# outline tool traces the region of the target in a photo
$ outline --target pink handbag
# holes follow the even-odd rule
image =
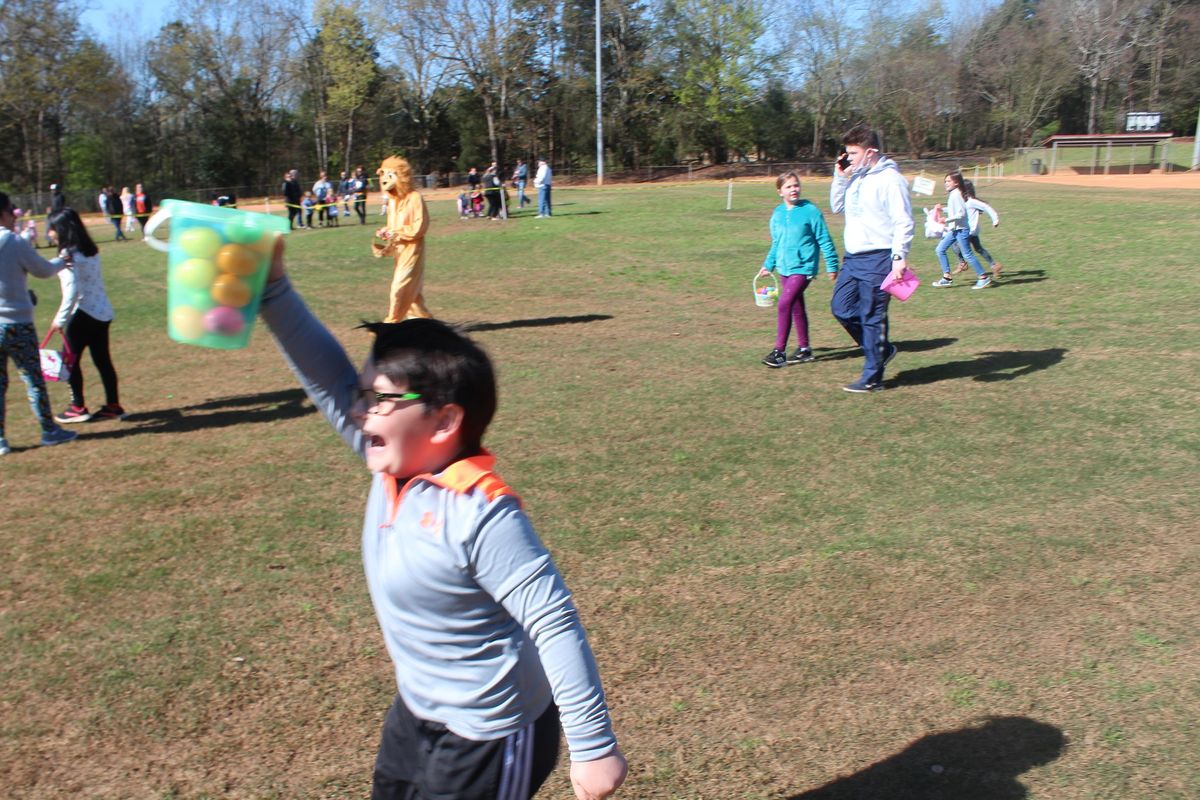
[[[906,267],[901,280],[893,281],[891,272],[882,282],[880,289],[887,292],[900,301],[906,301],[913,293],[921,282],[912,271]]]
[[[46,336],[39,349],[40,363],[43,375],[47,381],[58,382],[67,382],[76,361],[76,355],[70,351],[64,335],[63,340],[63,349],[59,351],[46,348],[54,332],[50,331]]]

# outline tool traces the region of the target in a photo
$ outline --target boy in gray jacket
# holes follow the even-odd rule
[[[569,591],[513,492],[492,469],[495,459],[481,444],[496,407],[496,388],[491,361],[477,345],[445,324],[428,318],[365,325],[375,336],[370,356],[359,373],[329,331],[311,314],[284,274],[282,239],[278,242],[260,312],[308,395],[345,442],[363,458],[372,475],[361,537],[368,588],[395,671],[398,693],[385,721],[374,773],[373,800],[445,797],[460,800],[528,800],[552,771],[557,755],[561,722],[571,756],[571,779],[580,800],[598,800],[612,794],[625,778],[626,765],[615,738],[594,658]]]

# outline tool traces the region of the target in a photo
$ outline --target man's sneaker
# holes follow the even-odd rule
[[[883,390],[883,384],[876,382],[869,382],[864,380],[860,380],[843,387],[843,391],[854,393],[869,393]]]
[[[785,354],[782,350],[774,349],[767,356],[762,359],[762,363],[772,368],[780,368],[785,366],[787,362]]]
[[[124,409],[118,404],[107,404],[96,411],[92,416],[93,419],[100,420],[123,420],[127,415]]]
[[[886,367],[894,358],[898,352],[898,347],[893,343],[889,343],[889,347],[890,349],[887,355],[882,362],[882,366]]]
[[[93,416],[85,406],[70,405],[67,410],[54,416],[55,421],[61,424],[70,424],[81,423],[89,421]]]
[[[986,275],[979,278],[976,282],[972,287],[974,289],[980,289],[985,288],[992,284],[992,279]]]
[[[4,438],[0,438],[0,456],[5,455],[11,452],[11,450],[6,439]]]
[[[811,348],[797,348],[787,359],[787,364],[794,364],[811,362],[815,360]]]
[[[72,431],[62,428],[57,428],[48,432],[43,432],[41,439],[41,445],[46,446],[51,446],[64,443],[69,442],[77,438],[78,434],[76,431]]]
[[[948,276],[944,276],[944,277],[932,283],[932,286],[939,287],[948,287],[953,285],[952,279]]]

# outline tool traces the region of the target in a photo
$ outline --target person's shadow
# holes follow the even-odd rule
[[[198,430],[289,419],[316,413],[315,408],[300,388],[219,398],[188,406],[129,414],[121,425],[110,430],[93,433],[86,430],[87,426],[81,426],[81,439],[112,439],[141,434],[180,433]]]
[[[1045,275],[1045,270],[1038,270],[1030,269],[1010,272],[1004,271],[1000,277],[993,285],[998,288],[1025,283],[1030,283],[1043,281],[1047,279]]]
[[[928,735],[917,740],[900,752],[850,775],[838,778],[820,787],[792,796],[787,800],[1019,800],[1028,797],[1028,790],[1016,779],[1025,771],[1058,759],[1067,745],[1066,738],[1060,729],[1052,725],[1024,717],[990,717],[982,725]]]
[[[610,314],[588,314],[573,316],[559,316],[511,320],[503,322],[467,322],[454,326],[462,332],[475,332],[527,327],[541,327],[570,324],[577,324],[609,320],[613,318]]]
[[[908,340],[896,342],[900,353],[909,353],[933,350],[948,346],[958,341],[956,337],[943,337],[918,340]],[[863,351],[857,344],[844,347],[813,348],[817,361],[833,361],[861,357]]]
[[[1063,348],[1050,348],[1045,350],[1025,351],[984,352],[974,359],[936,364],[900,372],[886,382],[890,386],[906,386],[927,384],[945,380],[968,378],[983,382],[1009,381],[1052,366],[1062,361],[1067,349]],[[908,348],[901,347],[901,352]]]

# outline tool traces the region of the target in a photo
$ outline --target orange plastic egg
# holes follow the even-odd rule
[[[221,273],[213,283],[211,291],[211,295],[219,304],[235,308],[239,308],[248,304],[252,297],[251,289],[247,284],[234,275]]]
[[[237,244],[228,244],[221,247],[217,252],[215,260],[218,268],[221,272],[243,277],[251,275],[258,269],[260,255],[245,245]]]

